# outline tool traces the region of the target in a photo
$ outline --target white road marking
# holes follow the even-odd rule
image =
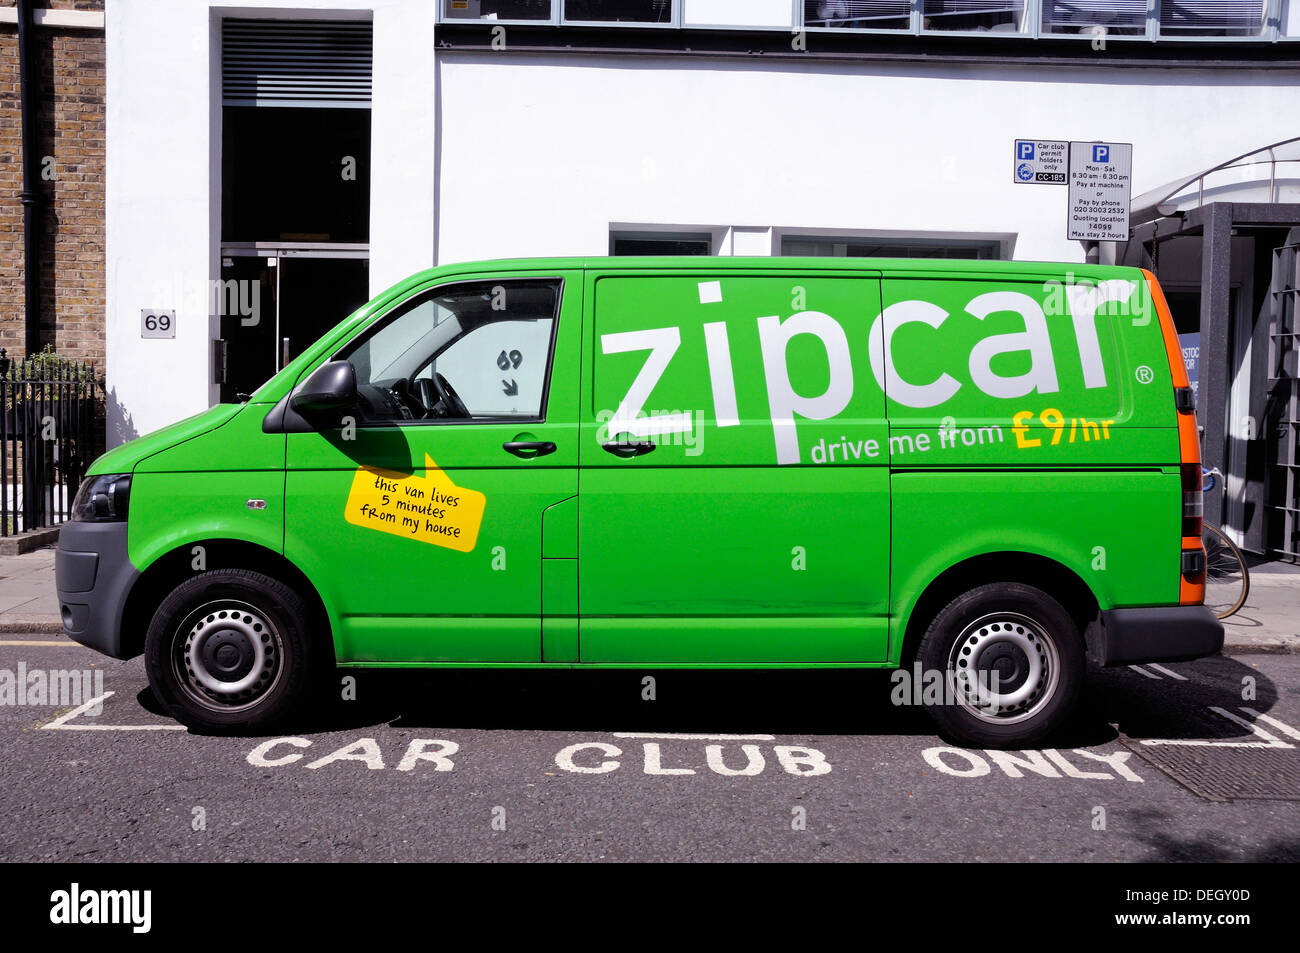
[[[1263,741],[1246,742],[1238,741],[1219,741],[1199,739],[1146,739],[1140,741],[1144,745],[1219,747],[1244,748],[1270,748],[1293,749],[1295,746],[1265,731],[1256,724],[1217,706],[1209,706],[1209,710],[1248,730]],[[1252,710],[1243,707],[1242,710],[1250,714],[1255,714]]]
[[[708,734],[674,733],[622,732],[613,732],[614,737],[634,739],[698,740],[713,741],[774,741],[776,736],[768,734]]]
[[[1156,663],[1147,663],[1149,668],[1162,673],[1174,679],[1182,681],[1188,681],[1187,677]]]
[[[1143,783],[1143,779],[1124,763],[1132,757],[1132,751],[1120,750],[1107,754],[1101,754],[1082,749],[1074,749],[1074,754],[1104,764],[1116,774],[1082,771],[1068,762],[1058,750],[1052,749],[1012,752],[986,749],[981,752],[951,747],[932,747],[922,750],[922,757],[932,768],[951,777],[978,778],[991,774],[990,761],[999,767],[1005,776],[1011,778],[1025,778],[1024,769],[1042,777],[1060,779],[1063,773],[1066,778],[1085,780],[1114,780],[1116,776],[1130,782]],[[945,760],[948,755],[961,758],[965,764],[958,765]],[[1045,760],[1045,754],[1061,771]]]
[[[1150,679],[1160,680],[1161,676],[1149,672],[1137,665],[1129,665],[1128,667],[1132,670]]]
[[[63,728],[66,722],[100,704],[115,693],[110,691],[89,700],[82,705],[60,716],[41,728],[45,729],[56,729]]]
[[[1300,731],[1288,724],[1276,718],[1243,706],[1241,710],[1249,714],[1258,721],[1263,721],[1292,738],[1300,740]]]
[[[1254,734],[1267,742],[1267,747],[1293,748],[1294,746],[1279,739],[1270,733],[1265,731],[1256,724],[1217,706],[1209,706],[1211,710],[1249,730]]]
[[[109,691],[88,701],[82,705],[44,725],[40,728],[50,730],[91,730],[112,731],[185,730],[185,726],[177,724],[137,725],[70,724],[72,720],[94,707],[101,704],[116,692]]]
[[[569,744],[555,755],[555,764],[564,771],[585,775],[614,773],[623,766],[624,751],[615,745],[597,741]],[[787,774],[805,777],[820,776],[831,772],[834,768],[823,752],[811,747],[796,745],[774,745],[773,752],[780,766]],[[765,770],[767,762],[757,745],[740,745],[741,750],[747,760],[745,768],[731,768],[725,763],[722,744],[705,745],[705,767],[714,774],[730,777],[755,777]],[[664,765],[664,755],[657,740],[642,743],[642,771],[649,776],[695,776],[700,762],[694,761],[695,767]],[[670,733],[662,734],[620,732],[615,735],[622,738],[653,738],[673,740],[720,740],[749,739],[770,740],[775,736],[763,735],[715,735]],[[602,759],[597,763],[576,763],[576,756],[595,752]],[[674,749],[675,758],[688,757],[679,746]]]

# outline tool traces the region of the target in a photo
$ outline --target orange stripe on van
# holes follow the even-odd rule
[[[1180,448],[1180,458],[1183,463],[1194,463],[1199,465],[1201,461],[1198,429],[1195,414],[1178,414],[1178,424]]]
[[[1173,382],[1175,388],[1191,387],[1186,370],[1174,322],[1166,299],[1156,277],[1148,270],[1142,268],[1157,313],[1165,345]]]
[[[1142,269],[1158,318],[1169,364],[1174,389],[1191,388],[1170,308],[1157,279],[1149,270]],[[1176,412],[1179,439],[1180,461],[1183,467],[1190,465],[1199,467],[1201,460],[1199,435],[1195,413]],[[1196,577],[1180,576],[1179,603],[1183,605],[1203,605],[1206,589],[1206,576],[1203,572]],[[1201,538],[1183,536],[1181,547],[1183,551],[1200,550],[1204,559],[1204,547]]]
[[[1180,576],[1180,582],[1179,603],[1185,605],[1198,605],[1203,604],[1206,591],[1206,576],[1204,572],[1195,577]],[[1204,553],[1203,541],[1198,537],[1182,537],[1182,550],[1200,550]]]
[[[1172,316],[1166,299],[1156,277],[1148,270],[1142,269],[1156,310],[1169,363],[1174,388],[1189,388],[1190,384]],[[1177,413],[1180,450],[1180,461],[1185,464],[1192,463],[1199,464],[1201,460],[1199,435],[1195,415]]]
[[[1205,579],[1203,575],[1198,582],[1189,581],[1186,577],[1181,577],[1179,599],[1179,605],[1203,605],[1206,591]]]

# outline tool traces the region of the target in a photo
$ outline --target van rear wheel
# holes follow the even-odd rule
[[[1040,590],[1022,583],[985,584],[952,600],[931,621],[918,648],[918,658],[926,672],[942,671],[946,690],[941,704],[927,707],[942,732],[960,742],[985,747],[1025,747],[1046,738],[1067,719],[1078,700],[1086,667],[1084,645],[1077,625],[1060,603]]]
[[[184,582],[162,601],[151,622],[145,642],[146,667],[152,691],[179,721],[197,730],[216,733],[260,731],[280,723],[307,697],[314,658],[307,628],[309,613],[303,601],[289,586],[253,570],[220,570],[203,572]]]

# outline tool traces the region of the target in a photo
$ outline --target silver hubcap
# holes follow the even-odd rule
[[[1059,683],[1059,655],[1055,642],[1038,623],[1018,613],[998,612],[984,616],[968,625],[954,643],[947,666],[957,686],[956,698],[959,704],[983,721],[999,724],[1011,724],[1029,719],[1052,699]]]
[[[233,600],[223,600],[202,605],[190,615],[178,630],[177,650],[174,657],[179,682],[194,699],[209,708],[225,711],[236,711],[253,706],[277,685],[282,667],[282,641],[278,631],[259,610],[248,604]]]

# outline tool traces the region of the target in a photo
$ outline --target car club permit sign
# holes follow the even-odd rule
[[[1064,185],[1067,181],[1069,142],[1065,140],[1047,140],[1021,139],[1015,141],[1015,155],[1013,169],[1013,181],[1019,184],[1049,184]]]

